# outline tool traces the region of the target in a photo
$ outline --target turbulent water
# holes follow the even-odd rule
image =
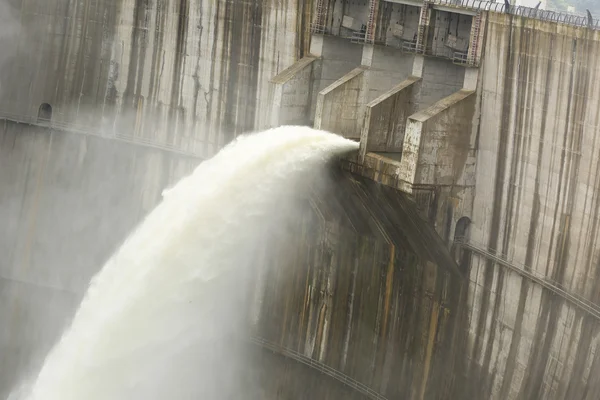
[[[277,202],[297,189],[297,177],[315,173],[334,155],[354,150],[357,144],[335,135],[302,127],[283,127],[239,138],[163,194],[164,199],[131,235],[94,278],[70,326],[48,356],[37,377],[13,397],[39,400],[153,399],[224,398],[223,391],[231,386],[227,375],[236,361],[236,348],[223,339],[238,330],[245,311],[238,306],[244,290],[244,273],[261,227],[268,225]]]

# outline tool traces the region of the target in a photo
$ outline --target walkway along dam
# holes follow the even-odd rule
[[[254,278],[247,311],[252,323],[247,345],[261,367],[248,373],[265,388],[256,398],[496,399],[597,399],[600,395],[600,139],[600,24],[596,20],[492,2],[465,0],[281,0],[121,0],[19,0],[1,2],[5,29],[0,45],[0,398],[37,365],[76,307],[91,276],[140,219],[158,203],[163,190],[241,133],[283,125],[311,125],[360,142],[358,154],[339,160],[297,200],[302,211],[277,235],[266,238],[254,256],[260,271]]]

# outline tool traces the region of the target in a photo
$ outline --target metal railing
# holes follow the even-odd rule
[[[432,4],[449,6],[453,7],[466,8],[483,11],[490,11],[504,13],[509,13],[513,15],[541,20],[554,22],[583,27],[588,27],[594,29],[600,29],[600,20],[596,19],[589,21],[587,17],[583,16],[533,8],[522,6],[510,6],[508,10],[503,2],[495,2],[479,0],[429,0]]]
[[[423,50],[423,46],[419,44],[415,41],[403,41],[402,44],[401,49],[403,52],[410,53],[418,53],[420,54],[424,52]]]
[[[508,256],[501,253],[485,245],[473,241],[463,237],[459,237],[453,242],[458,246],[476,253],[517,273],[522,276],[535,282],[563,298],[577,307],[590,314],[600,321],[600,305],[597,304],[582,296],[572,292],[562,284],[551,279],[547,276],[539,273],[528,267],[523,264],[509,260]]]
[[[468,57],[468,53],[464,52],[455,52],[453,53],[452,62],[455,64],[459,65],[464,66],[469,64]]]
[[[351,38],[350,36],[351,43],[367,43],[366,32],[360,31],[354,31],[352,34]]]
[[[319,23],[311,23],[311,32],[314,34],[326,34],[327,32],[327,31],[324,25]]]
[[[454,52],[451,58],[452,62],[457,65],[469,67],[477,67],[480,65],[479,64],[473,57],[469,57],[469,54],[465,52]]]
[[[379,400],[388,400],[383,395],[337,370],[291,349],[283,347],[260,337],[249,337],[250,342],[297,361],[310,367],[337,380],[351,388],[363,394],[372,399]]]

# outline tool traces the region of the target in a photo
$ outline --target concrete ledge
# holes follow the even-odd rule
[[[285,125],[307,125],[309,118],[311,99],[311,84],[313,72],[313,65],[318,58],[311,56],[307,56],[298,61],[274,77],[270,80],[269,97],[268,105],[269,109],[261,123],[263,129]]]
[[[470,152],[470,137],[475,109],[475,92],[468,90],[461,90],[441,100],[425,110],[410,116],[407,123],[401,160],[400,179],[409,185],[402,189],[411,194],[413,185],[456,185],[465,184],[463,174]]]
[[[361,114],[361,93],[367,67],[359,67],[354,69],[321,91],[318,95],[315,116],[315,128],[337,133],[347,138],[360,139],[360,128],[362,121]]]
[[[270,82],[274,84],[286,84],[295,77],[299,73],[307,67],[311,65],[318,57],[308,56],[299,60],[291,66],[287,68],[271,79]]]
[[[422,6],[423,8],[424,1],[422,0],[385,0],[391,3],[395,3],[399,4],[408,5],[421,8]]]
[[[412,185],[408,182],[402,180],[400,173],[402,166],[399,160],[395,160],[387,156],[375,153],[367,153],[361,162],[357,156],[347,157],[341,160],[341,164],[343,168],[351,172],[372,180],[381,184],[401,191],[415,195],[414,191],[406,190],[408,188],[412,189]]]
[[[437,116],[442,112],[454,106],[461,101],[474,94],[474,91],[468,90],[461,90],[437,102],[431,106],[424,110],[416,113],[410,116],[410,119],[416,121],[425,122],[431,118]]]
[[[401,152],[403,143],[407,117],[415,112],[416,102],[412,99],[417,91],[422,78],[411,76],[387,92],[372,101],[366,105],[364,120],[360,140],[359,161],[364,163],[366,153],[370,151],[389,152]]]

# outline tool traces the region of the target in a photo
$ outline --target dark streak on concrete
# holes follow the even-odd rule
[[[509,394],[510,386],[512,384],[518,349],[520,345],[524,312],[530,285],[529,280],[522,279],[516,317],[515,325],[508,355],[500,393],[500,398],[507,398]],[[536,176],[534,186],[534,192],[533,207],[529,227],[529,231],[527,249],[525,259],[525,267],[529,272],[533,263],[533,254],[539,221],[540,213],[540,175],[542,171],[542,164],[547,117],[542,119],[540,133],[540,137],[538,143],[538,157],[536,167]],[[552,72],[553,61],[548,57],[546,69],[546,78],[543,105],[543,110],[547,110],[550,97],[550,79]],[[554,45],[554,36],[550,40],[549,54],[552,54]]]
[[[187,50],[187,39],[189,20],[189,0],[179,0],[179,5],[177,9],[177,29],[176,40],[175,59],[171,84],[169,119],[169,124],[174,126],[178,116],[183,118],[182,101],[182,91],[184,75],[185,61]],[[173,137],[177,129],[170,129],[168,143],[176,143],[179,138]]]
[[[217,124],[213,123],[212,124],[214,92],[215,91],[214,82],[215,72],[217,59],[216,58],[217,40],[220,23],[220,19],[219,17],[221,12],[220,8],[221,2],[217,0],[216,5],[213,34],[213,43],[210,56],[211,63],[210,72],[210,80],[208,94],[208,103],[207,107],[208,125],[209,129],[206,129],[206,132],[204,136],[204,154],[207,154],[209,150],[210,138],[210,134],[211,130],[218,130]]]
[[[193,112],[193,131],[197,133],[197,121],[196,114],[198,111],[198,98],[199,94],[202,89],[200,82],[200,66],[202,55],[202,47],[203,21],[203,2],[200,2],[198,11],[199,17],[197,29],[199,30],[198,38],[196,66],[193,77],[194,81],[194,93]]]
[[[251,130],[254,126],[256,99],[256,94],[258,90],[258,71],[260,56],[263,10],[262,0],[254,0],[240,5],[227,1],[225,14],[232,19],[227,18],[224,23],[225,36],[223,50],[223,59],[227,61],[229,67],[222,69],[220,93],[225,93],[224,105],[226,110],[219,114],[223,117],[221,130],[224,145],[229,142],[239,134]]]
[[[514,66],[513,51],[513,16],[510,15],[506,50],[505,71],[503,86],[502,118],[500,128],[499,148],[498,150],[493,198],[494,202],[488,247],[495,250],[498,244],[499,230],[502,217],[502,210],[503,188],[506,170],[507,146],[510,137],[509,126],[509,120],[511,108],[512,88],[512,79]],[[490,296],[494,275],[494,263],[489,259],[485,264],[484,279],[484,291],[481,306],[478,317],[476,337],[473,353],[471,357],[471,377],[477,376],[477,360],[482,352],[483,340],[490,302]],[[479,398],[481,393],[476,393],[481,387],[473,385],[470,398]],[[497,316],[497,301],[495,302],[492,322]],[[488,360],[482,365],[483,371],[488,367],[489,355]],[[490,348],[493,344],[493,336],[487,341]],[[500,286],[504,280],[499,275],[498,280]],[[492,330],[490,336],[496,333]],[[500,269],[499,273],[504,272]]]
[[[297,51],[296,56],[296,60],[299,60],[309,53],[310,25],[310,19],[312,8],[312,2],[298,1],[297,4],[297,24],[298,28],[296,32],[301,33],[296,36],[296,47]]]
[[[594,48],[593,41],[588,38],[589,31],[586,31],[586,37],[581,39],[583,49],[581,53],[583,60],[573,59],[574,68],[576,68],[576,78],[575,85],[570,94],[574,98],[573,109],[569,111],[569,121],[571,121],[567,134],[569,141],[568,147],[571,151],[567,154],[569,161],[568,179],[571,184],[565,199],[568,217],[572,215],[576,204],[576,184],[581,160],[582,146],[582,141],[584,134],[584,127],[577,122],[586,120],[586,100],[589,96],[589,84],[590,76],[588,65],[592,64],[591,56]],[[597,321],[585,314],[576,351],[576,360],[580,360],[573,368],[571,378],[567,387],[566,398],[582,398],[582,388],[587,387],[582,381],[585,365],[584,361],[589,355],[589,351],[594,333],[597,329]],[[562,256],[560,268],[555,278],[559,282],[564,283],[564,277],[569,260],[569,253]],[[569,243],[572,224],[568,223],[567,232],[566,247]],[[588,252],[586,266],[593,264],[592,253]],[[600,275],[600,269],[596,265],[595,272]],[[557,311],[553,310],[555,319]],[[597,298],[592,300],[597,302]]]
[[[218,125],[217,132],[221,133],[218,138],[218,143],[214,143],[221,148],[228,140],[227,134],[223,133],[227,128],[227,123],[231,123],[232,119],[227,120],[228,111],[231,107],[229,93],[226,89],[228,84],[226,80],[226,73],[233,65],[237,65],[237,59],[234,63],[232,58],[236,56],[231,52],[232,32],[232,23],[231,19],[235,18],[233,9],[237,9],[237,7],[232,7],[231,1],[226,1],[223,14],[226,18],[223,18],[223,33],[221,53],[219,58],[221,62],[220,66],[214,66],[219,69],[219,87],[218,91],[221,98],[217,105],[216,115],[218,119]],[[223,106],[225,106],[225,112],[222,111]]]
[[[512,153],[510,157],[509,182],[507,194],[506,206],[501,249],[501,254],[507,254],[510,246],[513,225],[517,225],[518,216],[515,215],[514,210],[519,208],[520,204],[515,201],[516,183],[519,166],[522,165],[523,145],[523,137],[526,133],[524,125],[524,110],[519,110],[514,115],[514,123],[515,129],[513,133],[514,144],[512,147]],[[518,81],[527,81],[529,69],[529,59],[526,52],[529,41],[528,31],[521,25],[519,28],[519,41],[517,49],[516,47],[518,61],[516,74]],[[491,355],[495,340],[498,315],[500,302],[497,295],[494,305],[490,329],[490,336],[486,350],[483,363],[484,368],[488,368],[491,359]],[[485,380],[484,389],[486,397],[491,397],[491,393],[493,380],[497,373],[498,366],[497,364],[499,357],[495,357],[496,361],[492,369],[490,374],[485,376]],[[495,293],[499,294],[503,292],[505,272],[503,268],[498,269],[498,278]],[[517,104],[525,104],[525,95],[529,92],[525,90],[519,90],[516,94],[517,99]]]
[[[251,14],[253,14],[248,22],[250,30],[249,45],[250,43],[249,59],[245,62],[248,75],[249,86],[243,85],[244,82],[238,82],[245,94],[242,104],[246,107],[244,120],[242,126],[238,126],[237,134],[250,131],[255,127],[256,106],[259,81],[260,50],[262,45],[263,7],[263,2],[260,0],[256,0]]]
[[[157,0],[155,8],[156,8],[156,18],[155,23],[156,29],[154,33],[154,44],[152,50],[152,65],[149,86],[148,97],[152,100],[152,105],[156,107],[156,101],[159,83],[159,74],[161,62],[164,56],[164,44],[166,24],[167,8],[167,0]]]
[[[63,71],[63,73],[60,73],[58,78],[56,82],[55,93],[54,95],[57,102],[59,103],[63,103],[65,98],[64,87],[65,82],[68,81],[67,76],[68,72],[65,66],[68,64],[68,60],[67,56],[69,47],[69,40],[63,40],[60,52],[58,64],[58,71]],[[73,9],[70,2],[64,9],[65,13],[63,19],[67,21],[70,13]],[[63,38],[67,38],[67,34],[69,27],[69,23],[64,23],[63,27],[64,27],[62,34]]]
[[[90,1],[88,0],[83,4],[82,16],[80,16],[81,20],[81,35],[78,39],[78,46],[74,71],[75,75],[72,81],[71,94],[71,98],[79,102],[81,94],[81,87],[85,78],[86,69],[85,60],[88,33]]]
[[[137,92],[136,82],[142,80],[142,76],[138,75],[143,74],[145,57],[146,41],[147,17],[146,17],[149,0],[135,0],[135,4],[133,10],[133,25],[131,29],[131,45],[129,57],[129,65],[126,86],[123,95],[123,103],[125,107],[136,107],[135,100]]]
[[[578,68],[576,57],[579,43],[577,39],[573,39],[572,46],[572,58],[569,85],[569,95],[567,105],[568,116],[564,129],[560,166],[559,179],[560,184],[556,196],[556,208],[553,220],[560,220],[559,232],[556,242],[556,254],[551,276],[555,282],[563,283],[565,272],[569,257],[568,251],[571,231],[571,224],[570,220],[575,202],[575,185],[570,185],[570,191],[563,190],[569,181],[575,182],[579,167],[580,157],[572,158],[572,153],[566,150],[571,148],[576,152],[580,152],[582,131],[581,125],[569,122],[584,120],[585,106],[574,95],[574,91],[583,91],[583,95],[587,95],[587,72],[585,68]],[[544,392],[543,384],[546,366],[550,355],[550,348],[557,334],[557,320],[563,302],[558,300],[555,295],[543,291],[541,301],[542,305],[533,341],[534,345],[529,361],[527,370],[533,372],[531,375],[526,374],[527,379],[524,393],[529,398],[540,398]],[[589,56],[588,52],[584,51],[584,57]],[[559,209],[563,210],[559,218]]]
[[[227,60],[227,68],[221,68],[220,92],[225,95],[224,99],[221,103],[226,107],[223,113],[219,113],[222,117],[221,125],[222,127],[221,131],[223,139],[222,146],[231,141],[235,136],[235,123],[236,119],[235,98],[236,79],[238,74],[242,47],[241,39],[243,16],[246,5],[234,5],[231,1],[226,1],[225,10],[224,33],[222,60]]]

